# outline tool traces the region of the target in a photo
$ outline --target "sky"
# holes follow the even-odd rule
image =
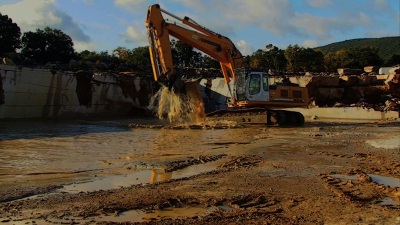
[[[148,45],[148,41],[145,20],[148,7],[154,4],[160,4],[161,8],[181,18],[187,16],[201,25],[230,38],[243,55],[249,55],[260,49],[265,49],[266,45],[272,44],[284,50],[289,45],[299,44],[299,46],[312,48],[336,42],[358,38],[375,38],[393,36],[400,36],[400,0],[161,0],[157,1],[147,0],[0,0],[0,13],[9,17],[21,28],[21,33],[48,27],[61,30],[72,38],[75,50],[79,52],[85,50],[100,52],[107,51],[111,54],[116,47],[123,47],[131,49]]]

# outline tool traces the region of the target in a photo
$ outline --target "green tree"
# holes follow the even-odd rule
[[[34,32],[27,32],[23,34],[22,41],[22,49],[21,54],[26,57],[38,63],[43,64],[49,62],[57,62],[66,63],[75,58],[76,54],[73,45],[74,45],[72,39],[68,35],[57,29],[53,29],[47,26],[44,30],[38,29]]]
[[[0,12],[0,55],[4,55],[8,53],[13,53],[17,51],[15,50],[21,47],[21,32],[19,26],[15,23],[13,23],[12,19],[7,16],[8,15],[2,15]]]
[[[285,70],[286,65],[287,61],[284,54],[285,51],[271,44],[268,44],[266,47],[267,50],[265,54],[267,59],[268,65],[269,68],[275,71],[281,72],[281,71]]]
[[[309,48],[301,48],[299,59],[300,65],[299,65],[302,72],[306,72],[308,71],[315,72],[319,72],[323,71],[324,59],[322,52],[318,51],[313,50],[315,49]]]
[[[400,63],[400,54],[394,54],[392,55],[391,55],[387,61],[385,63],[386,66],[392,66],[399,65]]]
[[[250,56],[250,67],[254,68],[265,69],[263,70],[268,70],[269,66],[268,60],[267,58],[266,51],[259,49]]]
[[[344,54],[342,67],[355,68],[361,69],[366,66],[380,66],[383,64],[383,60],[379,57],[378,53],[379,49],[375,47],[354,47],[349,49],[345,50],[345,54]]]
[[[289,45],[285,51],[284,55],[287,61],[287,70],[290,72],[305,72],[310,71],[315,72],[319,72],[323,70],[324,61],[324,57],[322,52],[309,48],[300,47],[297,45]]]
[[[339,60],[335,52],[329,52],[324,55],[324,68],[326,72],[333,72],[337,71],[338,68],[340,68],[339,64]]]
[[[146,45],[146,47],[138,47],[130,51],[130,56],[128,62],[133,64],[140,68],[145,69],[149,68],[151,67],[150,54],[149,49]]]
[[[207,55],[204,55],[202,58],[202,64],[199,66],[202,68],[209,68],[220,69],[221,67],[220,68],[220,63],[215,59]]]
[[[272,44],[268,44],[264,50],[260,49],[253,53],[250,57],[250,65],[251,67],[266,70],[266,71],[270,69],[276,71],[282,71],[285,69],[286,63],[286,59],[284,55],[284,50],[280,49]]]
[[[178,41],[172,40],[171,43],[172,48],[171,49],[173,56],[173,60],[176,67],[188,67],[192,66],[194,60],[193,59],[196,55],[193,49],[195,49],[193,47],[181,41]]]
[[[125,47],[117,47],[113,52],[113,56],[117,57],[118,58],[122,61],[123,61],[127,62],[132,63],[133,59],[132,58],[132,52],[128,49]]]
[[[288,72],[299,72],[300,70],[300,53],[301,49],[297,44],[293,46],[291,45],[288,46],[284,53],[285,57],[287,61],[287,65],[286,67]]]
[[[94,51],[85,50],[79,53],[78,54],[79,59],[84,60],[82,61],[95,62],[101,60],[102,60],[106,57],[109,57],[107,52],[102,52],[101,54],[98,53]],[[106,53],[106,55],[104,54]]]

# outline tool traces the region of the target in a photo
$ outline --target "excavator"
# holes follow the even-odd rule
[[[184,93],[187,86],[185,83],[190,82],[198,82],[198,79],[192,79],[184,74],[180,74],[174,66],[171,48],[170,36],[171,36],[185,43],[219,61],[222,73],[231,95],[228,102],[228,110],[219,110],[207,114],[208,117],[217,120],[232,120],[243,123],[264,123],[268,125],[300,125],[304,124],[304,116],[300,113],[292,111],[279,109],[277,108],[304,107],[309,104],[308,90],[304,87],[301,87],[287,83],[276,83],[272,85],[269,82],[269,74],[265,71],[247,67],[245,58],[230,39],[207,28],[200,25],[188,17],[181,18],[160,8],[160,5],[155,4],[148,7],[146,22],[146,26],[149,40],[149,48],[154,80],[174,91]],[[173,22],[163,17],[166,15],[175,20]],[[233,81],[233,91],[230,87]]]

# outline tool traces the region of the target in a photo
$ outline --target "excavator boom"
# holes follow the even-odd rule
[[[226,83],[230,83],[234,78],[234,69],[244,65],[244,59],[242,55],[230,39],[199,25],[188,17],[182,19],[162,9],[156,4],[149,7],[146,20],[148,35],[149,37],[151,60],[153,68],[154,79],[170,87],[178,79],[180,75],[175,73],[170,42],[170,35],[205,53],[220,62],[221,69]],[[163,13],[172,17],[176,20],[182,25],[167,22],[163,17]],[[185,25],[191,28],[182,27]]]

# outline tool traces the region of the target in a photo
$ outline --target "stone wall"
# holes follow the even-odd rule
[[[149,100],[153,93],[152,83],[130,75],[109,74],[105,73],[97,74],[82,71],[78,72],[58,71],[46,69],[22,68],[14,66],[0,65],[0,119],[31,118],[68,118],[102,116],[126,116],[135,109],[147,106]]]

